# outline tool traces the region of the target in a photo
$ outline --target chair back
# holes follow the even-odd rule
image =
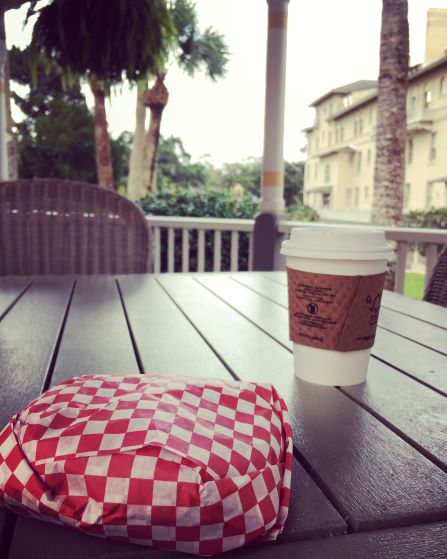
[[[149,272],[151,267],[151,230],[143,213],[136,205],[112,190],[86,183],[54,179],[35,179],[0,182],[0,275],[85,274],[123,274]]]
[[[424,296],[424,300],[447,308],[447,244],[446,244],[439,255],[438,259],[426,288]]]

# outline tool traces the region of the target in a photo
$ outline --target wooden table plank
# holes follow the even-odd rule
[[[368,409],[382,417],[415,445],[418,450],[422,451],[447,472],[447,398],[435,392],[406,376],[395,372],[386,365],[374,359],[369,370],[367,382],[357,386],[341,387],[342,391],[348,394]]]
[[[445,443],[447,432],[447,401],[445,397],[435,392],[377,360],[371,358],[368,373],[368,382],[364,385],[346,389],[346,393],[352,396],[367,409],[372,411],[402,434],[415,446],[442,468],[447,469],[447,449]],[[270,300],[262,301],[262,296],[222,275],[205,275],[197,278],[199,282],[283,345],[290,349],[292,345],[289,339],[287,310]],[[390,334],[384,330],[382,334]]]
[[[4,426],[12,415],[21,409],[30,401],[38,395],[50,370],[53,353],[63,321],[73,284],[73,280],[69,278],[39,278],[33,284],[4,317],[0,324],[0,429]],[[11,513],[0,511],[0,546],[7,550],[12,533],[15,518]],[[17,279],[17,290],[14,289],[14,279],[2,278],[2,285],[6,287],[3,302],[8,307],[29,282],[26,278]]]
[[[385,290],[382,299],[382,305],[397,312],[425,321],[443,328],[447,330],[447,318],[445,308],[438,305],[436,305],[423,301],[413,299],[404,295]]]
[[[446,356],[430,349],[415,343],[399,335],[379,328],[376,334],[375,343],[371,353],[379,359],[420,380],[447,396],[447,360]]]
[[[377,330],[375,344],[372,350],[372,354],[381,360],[404,372],[409,374],[430,386],[443,393],[447,393],[447,361],[445,356],[436,351],[415,343],[413,341],[379,327]],[[264,274],[241,274],[231,275],[232,279],[282,306],[287,308],[287,288],[285,284],[273,280],[278,273],[269,273],[267,278]],[[288,334],[283,327],[282,337],[278,338],[283,344]],[[272,325],[272,329],[278,329],[278,325]],[[419,323],[420,328],[424,328],[423,323]],[[285,275],[281,273],[281,278],[285,279]],[[288,316],[284,319],[288,322]]]
[[[138,276],[119,277],[119,283],[128,318],[144,371],[153,374],[199,376],[228,379],[232,378],[229,372],[201,337],[194,329],[182,313],[158,283],[154,277]]]
[[[26,293],[0,323],[0,400],[2,404],[0,411],[0,425],[3,427],[11,416],[22,408],[39,394],[49,370],[57,339],[68,303],[74,280],[68,278],[54,277],[36,279]]]
[[[139,371],[117,286],[113,277],[100,276],[77,277],[76,284],[51,380],[52,385],[77,375],[110,373],[125,374],[139,374]],[[64,549],[64,558],[70,549],[73,557],[111,557],[116,551],[116,543],[79,536],[73,531],[39,521],[28,521],[22,517],[18,517],[11,546],[11,557],[23,557],[34,556],[31,551],[34,539],[30,540],[30,533],[38,533],[39,551],[44,550],[46,559],[58,559]],[[123,551],[130,549],[133,553],[134,546],[124,546]],[[53,294],[57,298],[58,290]]]
[[[379,326],[405,337],[417,343],[437,351],[447,356],[447,330],[439,327],[402,314],[387,308],[381,308],[379,315]]]
[[[109,540],[85,534],[69,528],[30,518],[20,518],[16,528],[8,559],[51,559],[142,559],[146,557],[160,559],[171,559],[175,557],[185,556],[176,551],[166,551],[138,545]]]
[[[140,374],[116,283],[113,277],[103,276],[87,276],[76,279],[76,285],[63,337],[60,346],[52,378],[53,385],[78,375],[87,374]]]
[[[17,276],[7,276],[3,277],[0,277],[0,320],[2,319],[19,298],[26,290],[27,286],[31,283],[32,279],[24,276],[19,277]]]
[[[445,524],[438,523],[419,526],[414,526],[355,534],[339,537],[284,544],[279,547],[268,546],[252,548],[242,548],[233,552],[231,556],[232,559],[273,559],[280,554],[284,557],[306,559],[445,559],[447,546],[447,530]]]
[[[246,380],[273,382],[288,403],[293,424],[296,447],[313,475],[332,496],[338,508],[349,521],[354,530],[376,529],[411,522],[436,520],[447,517],[447,479],[439,469],[372,416],[336,389],[318,386],[298,381],[292,373],[292,354],[190,277],[166,278],[160,280],[184,311],[237,375]],[[394,476],[390,484],[390,471]]]

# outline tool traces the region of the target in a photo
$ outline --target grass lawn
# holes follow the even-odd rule
[[[424,275],[419,273],[411,272],[405,272],[405,279],[404,294],[409,297],[417,299],[422,299],[424,290]]]

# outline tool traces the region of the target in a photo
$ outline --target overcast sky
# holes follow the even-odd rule
[[[192,80],[175,67],[170,68],[166,81],[170,94],[169,103],[164,113],[161,134],[179,136],[195,161],[207,153],[214,164],[237,161],[243,158],[262,155],[267,15],[267,4],[265,0],[196,0],[196,6],[201,30],[211,26],[225,36],[231,55],[226,78],[214,83],[199,75]],[[302,159],[300,149],[305,143],[301,130],[312,123],[314,113],[308,106],[313,100],[332,88],[360,79],[376,79],[378,74],[381,8],[382,0],[290,0],[289,11],[285,125],[285,159],[292,161]],[[411,64],[423,62],[425,41],[426,13],[430,7],[447,8],[447,0],[409,0],[410,49]],[[107,108],[111,134],[115,136],[124,130],[134,131],[135,93],[124,87],[121,94],[113,96]],[[29,41],[29,33],[21,32],[25,8],[6,12],[6,29],[8,45],[15,44],[22,47]]]

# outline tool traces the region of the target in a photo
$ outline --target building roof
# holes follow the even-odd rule
[[[423,77],[433,71],[445,66],[447,69],[447,55],[427,65],[418,65],[410,68],[408,77],[409,83],[421,77]],[[343,109],[332,115],[331,119],[335,120],[347,114],[376,99],[378,94],[376,92],[362,99],[348,107]]]
[[[311,107],[317,106],[328,98],[333,95],[347,95],[354,92],[372,88],[377,87],[377,80],[359,80],[348,84],[344,85],[331,90],[310,104]]]
[[[341,117],[357,109],[362,106],[367,104],[377,98],[377,92],[367,96],[346,108],[344,108],[331,116],[329,120],[336,120]]]

